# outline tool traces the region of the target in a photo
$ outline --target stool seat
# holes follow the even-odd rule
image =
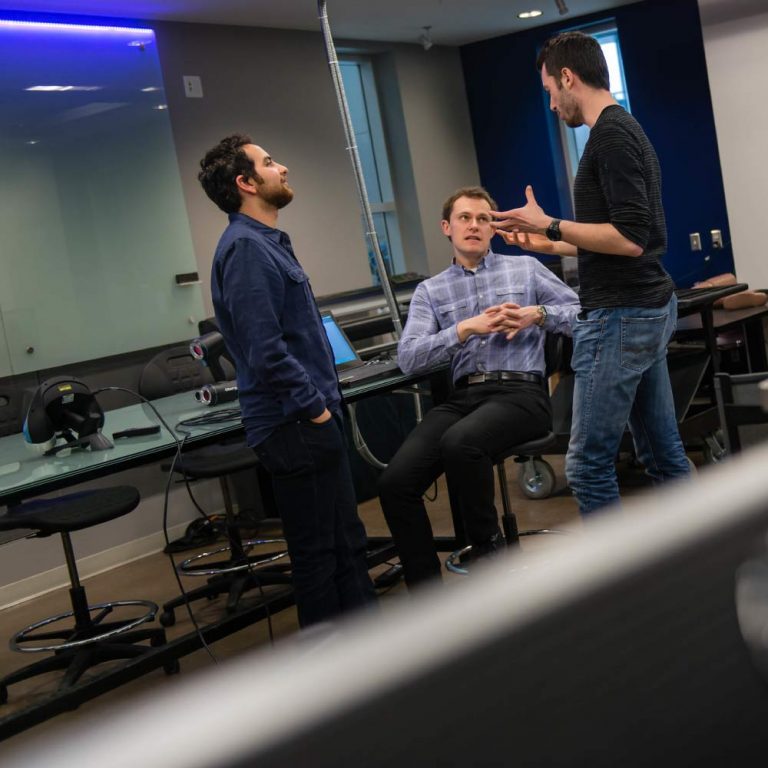
[[[58,498],[29,501],[10,508],[0,519],[0,530],[19,528],[34,530],[37,536],[60,534],[70,581],[69,593],[71,610],[37,621],[14,634],[10,643],[11,650],[27,653],[53,652],[50,656],[0,677],[0,705],[8,701],[8,686],[57,670],[65,671],[58,685],[60,692],[73,688],[86,671],[107,661],[135,659],[166,643],[164,629],[139,626],[154,620],[158,606],[149,600],[117,600],[89,605],[85,589],[80,582],[71,536],[72,532],[112,520],[130,512],[138,506],[140,499],[139,491],[131,486],[116,486],[70,494]],[[166,674],[178,672],[178,660],[170,659],[163,664]]]
[[[183,455],[173,466],[173,470],[191,480],[218,479],[221,487],[225,510],[225,529],[228,541],[228,546],[194,555],[177,565],[177,572],[187,576],[209,576],[206,584],[168,601],[164,604],[159,620],[164,627],[175,625],[175,609],[198,599],[211,600],[221,594],[227,594],[225,609],[228,614],[236,610],[241,596],[245,591],[256,588],[261,589],[266,585],[292,583],[288,565],[274,564],[289,554],[286,550],[251,555],[250,551],[256,546],[285,542],[283,538],[243,540],[240,531],[241,523],[234,511],[227,479],[230,475],[257,467],[259,462],[255,452],[244,443],[225,444]]]
[[[254,468],[258,465],[258,458],[251,448],[242,445],[237,447],[219,446],[220,450],[201,451],[183,455],[175,464],[174,470],[185,475],[191,479],[213,479],[238,472]]]
[[[21,528],[37,529],[39,536],[75,531],[106,522],[129,513],[138,506],[140,499],[139,491],[133,486],[116,486],[109,488],[80,492],[52,499],[40,499],[31,501],[9,508],[8,513],[0,518],[0,530],[11,530]]]
[[[541,437],[524,443],[505,448],[505,449],[492,457],[492,463],[497,464],[502,461],[513,456],[538,456],[545,453],[556,445],[557,439],[555,433],[550,431]]]

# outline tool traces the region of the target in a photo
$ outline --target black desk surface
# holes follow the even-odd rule
[[[740,325],[745,322],[768,314],[768,304],[760,306],[733,310],[713,309],[713,325],[716,330],[726,330]],[[682,333],[700,331],[702,327],[701,317],[696,315],[679,318],[677,326],[677,331]]]
[[[711,308],[714,302],[729,295],[748,289],[747,283],[738,283],[730,286],[724,286],[676,289],[675,293],[678,299],[678,317],[684,317],[690,314]]]

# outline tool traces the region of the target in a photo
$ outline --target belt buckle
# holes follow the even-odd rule
[[[486,381],[486,376],[482,373],[472,374],[468,375],[467,380],[467,384],[469,385],[483,383]]]

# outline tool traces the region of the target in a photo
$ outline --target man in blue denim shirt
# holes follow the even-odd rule
[[[333,357],[308,280],[295,256],[288,235],[276,228],[279,210],[292,201],[293,191],[286,182],[288,170],[242,134],[224,138],[201,162],[200,181],[207,195],[229,216],[229,224],[217,246],[211,273],[211,293],[217,320],[236,367],[240,403],[247,440],[273,478],[275,495],[290,555],[299,621],[302,627],[334,618],[341,612],[362,606],[376,598],[366,564],[366,533],[359,518],[344,441],[339,389]]]
[[[495,509],[492,456],[509,446],[540,437],[551,429],[551,408],[545,387],[544,331],[568,333],[580,306],[574,292],[534,258],[499,256],[490,251],[494,202],[482,187],[459,188],[444,204],[442,229],[453,245],[453,263],[448,269],[418,285],[411,301],[407,321],[398,349],[398,364],[406,372],[423,370],[450,359],[455,390],[446,402],[430,410],[400,448],[381,477],[379,489],[383,512],[394,537],[409,587],[440,575],[440,566],[422,496],[432,482],[444,471],[455,503],[459,505],[475,558],[495,553],[503,542]]]

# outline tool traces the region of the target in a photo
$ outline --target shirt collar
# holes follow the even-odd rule
[[[293,258],[296,258],[292,246],[290,238],[286,232],[269,226],[245,214],[238,212],[228,214],[230,223],[239,222],[255,230],[287,250]]]
[[[476,271],[481,271],[493,266],[493,262],[497,257],[489,247],[489,250],[479,263]],[[473,271],[468,269],[457,263],[454,257],[450,268],[452,272],[463,275],[466,274],[473,274]]]
[[[276,241],[280,240],[281,235],[285,234],[280,230],[269,226],[243,213],[237,212],[228,214],[230,223],[238,222],[246,225],[267,236]]]

